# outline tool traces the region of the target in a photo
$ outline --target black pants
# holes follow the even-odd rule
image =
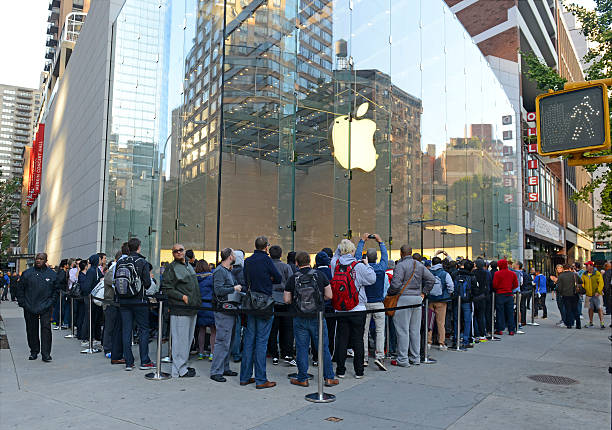
[[[94,340],[102,341],[101,326],[103,322],[103,315],[102,308],[92,303],[91,306],[91,310],[92,332]],[[82,340],[89,340],[89,316],[90,296],[85,296],[83,304],[83,318],[81,324],[81,329],[80,333],[82,337]]]
[[[294,357],[293,350],[294,337],[293,328],[293,321],[292,317],[284,316],[275,316],[273,322],[268,342],[268,352],[273,358],[288,357]],[[277,312],[289,312],[291,308],[287,305],[275,304],[273,309]],[[279,343],[280,345],[280,356],[279,353]]]
[[[341,375],[346,373],[345,360],[346,362],[347,348],[350,342],[354,352],[354,357],[353,364],[356,375],[364,375],[364,349],[363,338],[366,316],[365,314],[358,314],[353,316],[344,316],[337,319],[336,338],[337,366],[336,373]]]
[[[578,296],[562,296],[563,303],[565,310],[565,317],[566,317],[564,322],[567,328],[572,328],[575,322],[577,328],[581,328],[581,324],[578,312],[577,313],[578,301]]]
[[[485,337],[485,336],[489,328],[490,331],[490,326],[486,326],[486,322],[487,320],[486,316],[490,309],[487,305],[486,299],[473,301],[474,313],[473,317],[474,321],[474,337]]]
[[[24,309],[24,315],[26,326],[26,331],[28,344],[31,353],[36,355],[42,352],[42,357],[46,359],[50,357],[52,343],[51,320],[51,309],[46,310],[44,313],[38,314],[31,313]],[[40,339],[39,336],[39,323],[40,325]]]
[[[109,305],[104,312],[105,316],[104,320],[103,341],[103,347],[105,353],[111,352],[116,357],[112,359],[121,359],[123,355],[121,315],[118,307]]]
[[[8,296],[9,286],[10,285],[5,285],[3,288],[2,296],[1,298],[3,301],[6,300],[8,301],[7,294]]]
[[[334,356],[335,345],[336,331],[337,319],[333,318],[326,318],[325,320],[327,327],[328,339],[328,343],[330,354],[333,358]]]
[[[489,335],[493,333],[491,333],[492,321],[493,312],[492,305],[492,295],[488,293],[486,300],[485,307],[486,305],[485,312],[486,327],[485,332]]]
[[[521,325],[526,325],[527,311],[527,306],[530,302],[532,300],[532,296],[533,292],[526,292],[521,294],[520,306],[521,318]]]
[[[535,310],[535,315],[537,316],[539,312],[538,311],[541,306],[543,313],[543,318],[547,318],[546,296],[546,293],[542,293],[537,301]]]

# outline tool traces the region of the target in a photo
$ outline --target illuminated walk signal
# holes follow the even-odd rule
[[[610,148],[610,121],[607,86],[599,82],[585,83],[575,87],[547,94],[542,94],[536,97],[536,117],[538,154],[543,155],[563,155],[593,151],[598,151]]]

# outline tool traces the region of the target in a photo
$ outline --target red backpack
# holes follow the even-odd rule
[[[355,261],[348,265],[336,264],[335,271],[333,277],[330,282],[332,291],[332,305],[335,310],[340,311],[349,311],[356,307],[359,303],[359,295],[355,285],[355,280],[353,274],[354,267],[359,263],[359,261]]]

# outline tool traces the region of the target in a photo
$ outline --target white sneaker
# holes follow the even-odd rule
[[[356,373],[355,378],[357,379],[361,379],[365,376],[363,375],[357,375]]]
[[[445,345],[438,345],[438,349],[441,351],[447,351],[448,349],[449,348]]]
[[[354,353],[353,349],[347,349],[347,357],[354,357]]]
[[[365,361],[364,362],[364,367],[368,367],[369,365],[369,361],[367,360]]]

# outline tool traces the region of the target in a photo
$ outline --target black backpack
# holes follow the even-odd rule
[[[135,264],[140,258],[134,258],[129,256],[120,259],[116,262],[113,284],[117,295],[121,298],[134,298],[142,289],[142,282],[137,272]]]
[[[321,310],[323,302],[317,280],[317,274],[315,270],[311,269],[305,274],[297,272],[295,276],[295,285],[293,293],[293,302],[298,312],[308,314],[312,314]]]

